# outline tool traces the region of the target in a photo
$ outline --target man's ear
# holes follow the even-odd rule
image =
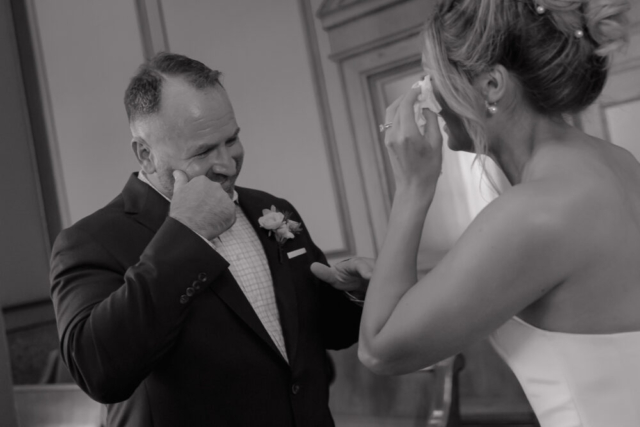
[[[145,174],[151,174],[155,173],[156,169],[155,165],[154,156],[147,142],[143,139],[139,137],[134,137],[131,143],[134,153]]]
[[[494,104],[499,102],[504,97],[511,78],[510,74],[504,66],[498,64],[491,67],[485,72],[480,74],[474,81],[474,85],[480,92],[485,100],[490,104]]]

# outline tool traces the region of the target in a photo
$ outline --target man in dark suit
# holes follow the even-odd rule
[[[132,146],[142,170],[130,177],[121,194],[103,208],[60,233],[54,245],[51,268],[52,296],[55,307],[63,359],[80,387],[93,398],[108,405],[108,426],[162,427],[193,426],[333,426],[328,404],[330,365],[325,349],[345,349],[357,341],[361,308],[345,297],[345,293],[318,280],[309,269],[313,262],[327,263],[291,203],[263,192],[234,186],[244,155],[233,109],[217,72],[196,61],[179,55],[160,54],[142,66],[126,90],[125,101],[133,137]],[[343,263],[333,285],[341,289],[364,293],[368,264]]]

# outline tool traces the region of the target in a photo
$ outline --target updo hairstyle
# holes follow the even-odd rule
[[[441,0],[424,29],[424,57],[435,84],[448,106],[461,117],[475,145],[476,153],[487,154],[487,144],[480,115],[485,113],[478,107],[484,105],[484,101],[471,84],[474,78],[494,65],[501,64],[516,78],[530,107],[542,114],[551,115],[580,112],[594,102],[604,87],[612,55],[627,43],[627,12],[630,6],[626,0]]]

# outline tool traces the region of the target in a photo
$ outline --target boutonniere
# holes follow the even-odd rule
[[[280,247],[280,261],[282,264],[282,246],[287,240],[295,238],[295,234],[301,233],[302,229],[301,223],[290,219],[291,213],[287,212],[279,212],[273,205],[270,209],[263,209],[263,216],[258,219],[261,228],[268,230],[270,236],[273,234]]]

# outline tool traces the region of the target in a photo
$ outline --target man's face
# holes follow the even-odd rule
[[[160,112],[150,117],[142,119],[140,124],[133,125],[134,137],[137,131],[149,145],[149,161],[143,167],[149,179],[168,197],[172,197],[174,181],[173,170],[182,170],[191,179],[197,176],[204,175],[212,181],[219,182],[224,190],[232,197],[235,183],[240,172],[244,155],[243,148],[238,135],[240,130],[237,124],[233,109],[225,90],[220,85],[213,88],[195,89],[179,78],[168,78],[163,84]]]

